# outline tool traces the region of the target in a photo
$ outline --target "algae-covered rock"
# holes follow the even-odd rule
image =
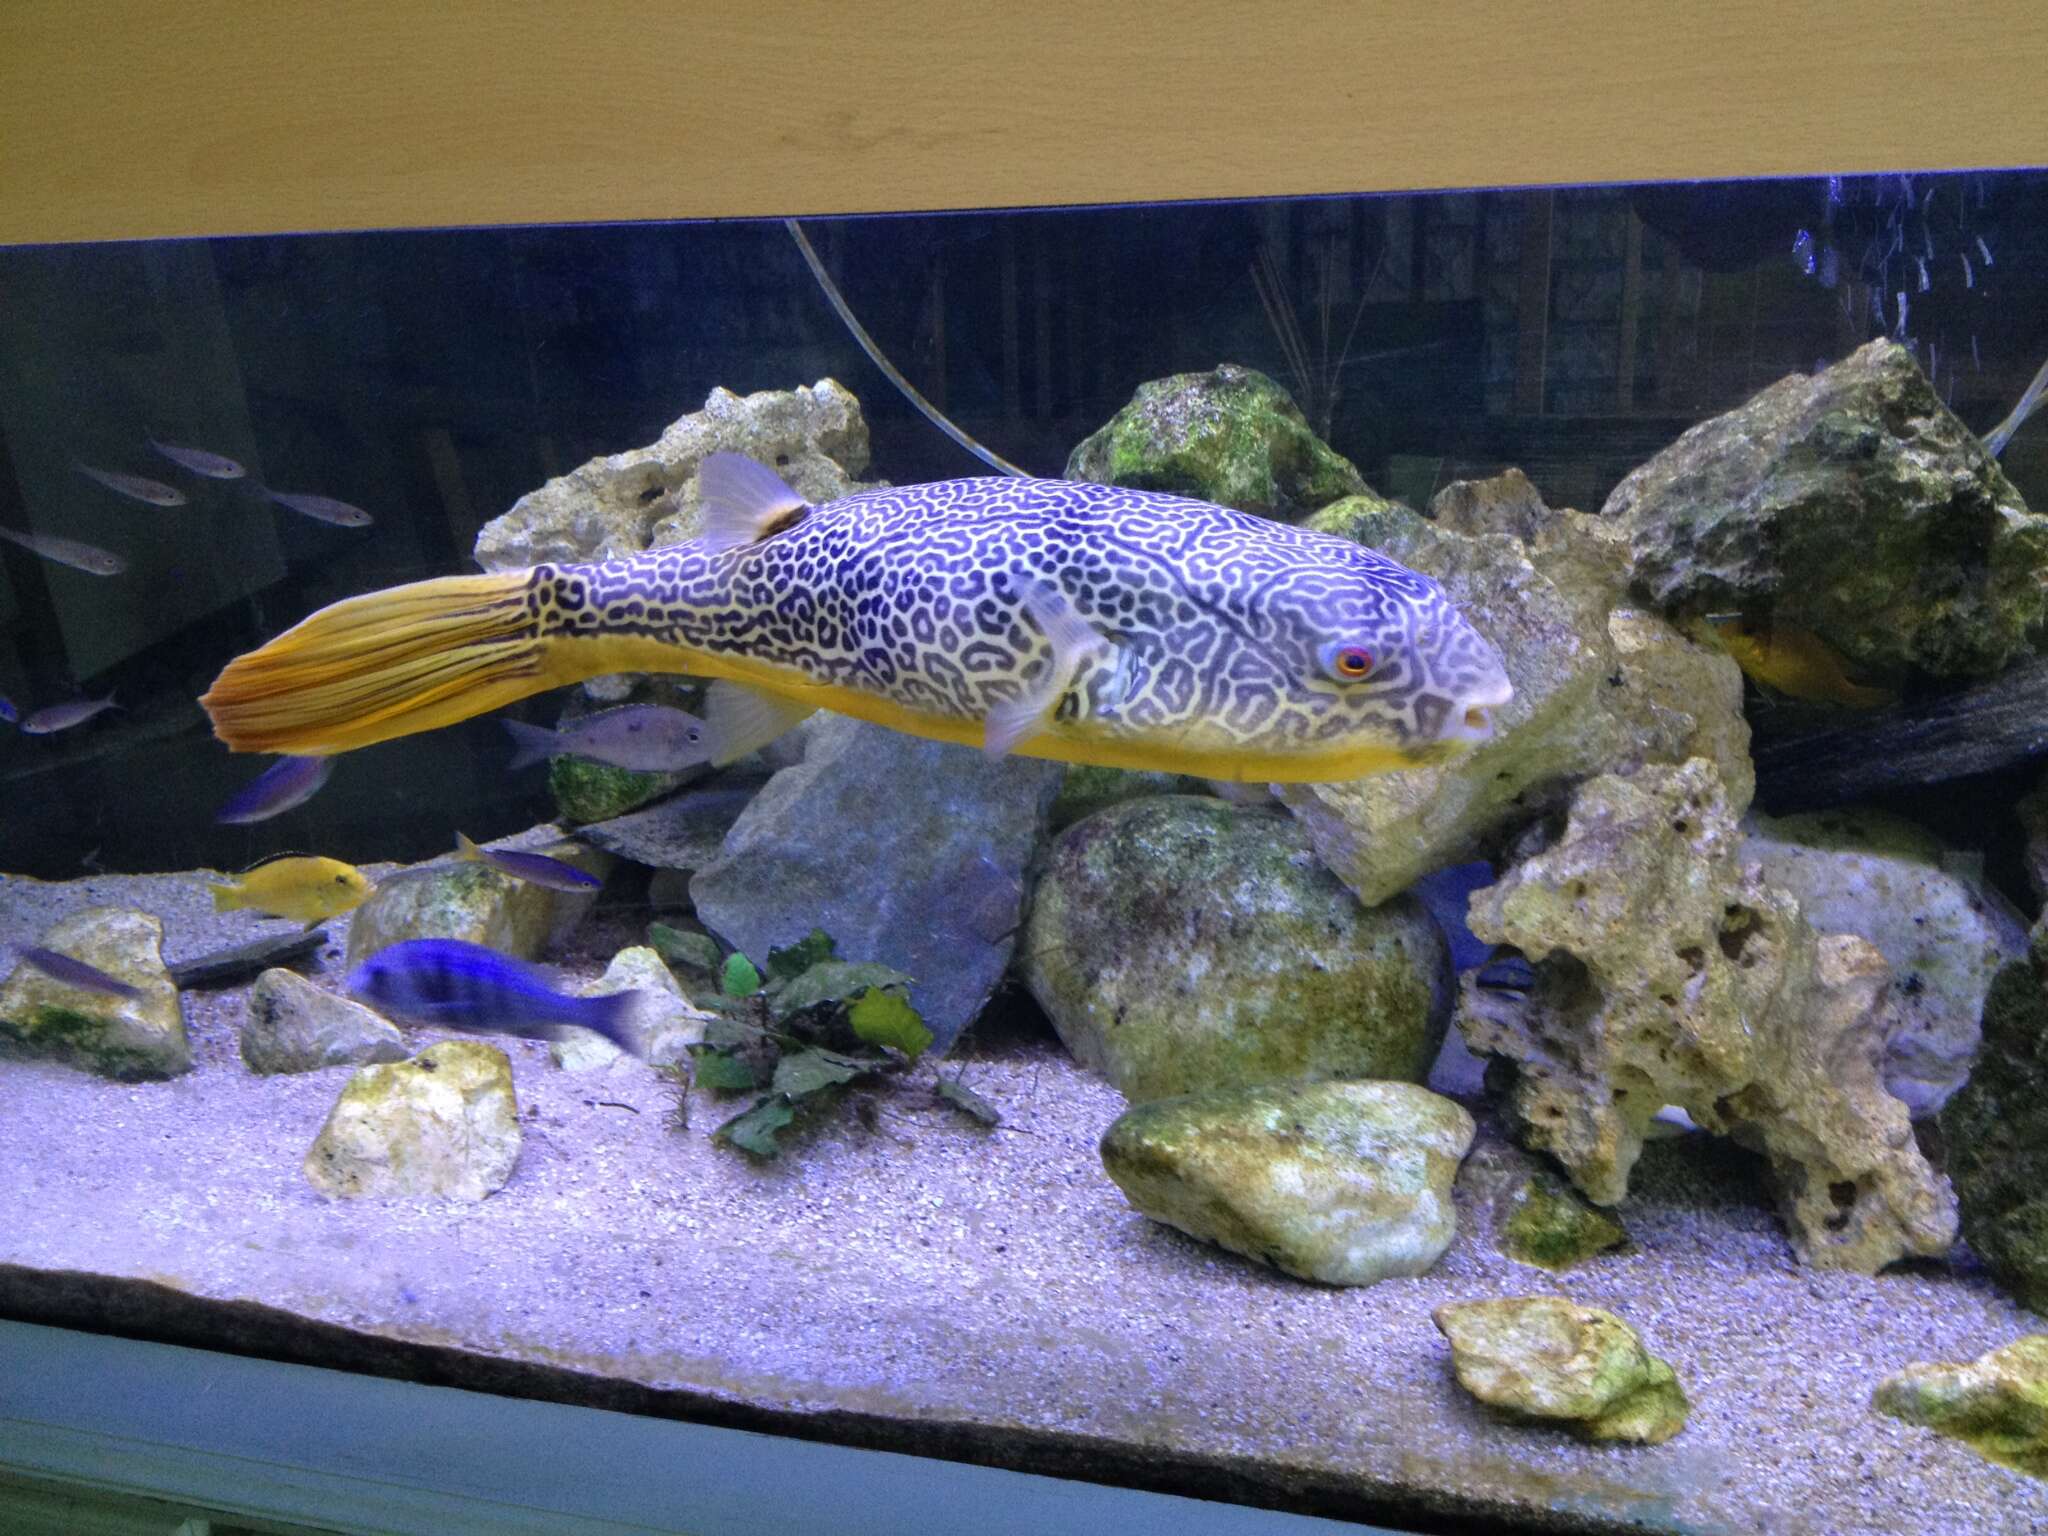
[[[1482,941],[1512,945],[1534,961],[1535,986],[1520,1003],[1466,981],[1458,1021],[1472,1049],[1505,1057],[1517,1067],[1509,1103],[1529,1144],[1556,1157],[1584,1193],[1601,1206],[1620,1202],[1652,1118],[1666,1104],[1678,1105],[1700,1127],[1765,1152],[1795,1249],[1812,1264],[1871,1271],[1903,1256],[1945,1254],[1956,1233],[1953,1194],[1916,1147],[1905,1106],[1884,1090],[1878,1071],[1889,1028],[1884,957],[1854,935],[1815,935],[1791,897],[1764,884],[1743,864],[1741,834],[1713,763],[1697,758],[1677,768],[1645,767],[1631,778],[1603,774],[1578,791],[1562,835],[1471,898],[1469,926]]]
[[[1739,611],[1812,632],[1856,669],[1883,673],[1909,667],[1939,677],[1985,677],[2026,652],[2048,612],[2048,519],[2032,514],[1973,432],[1946,407],[1903,345],[1878,339],[1818,375],[1789,375],[1732,412],[1700,424],[1619,483],[1604,510],[1628,535],[1635,586],[1666,612]]]
[[[251,988],[239,1040],[241,1057],[251,1070],[260,1074],[298,1073],[336,1066],[401,1061],[409,1054],[403,1038],[395,1025],[354,1001],[329,992],[287,968],[264,970]]]
[[[394,943],[415,938],[455,938],[531,960],[581,920],[595,903],[596,891],[561,892],[515,878],[481,862],[443,859],[402,871],[380,881],[371,897],[354,913],[348,936],[347,963],[350,967]],[[540,836],[514,840],[522,850],[542,853],[602,878],[611,868],[610,854],[552,836],[552,829],[543,829]]]
[[[1818,931],[1854,933],[1882,951],[1894,974],[1891,1003],[1897,1022],[1885,1047],[1884,1086],[1918,1118],[1934,1114],[1967,1076],[1977,1052],[1985,995],[1998,968],[2026,952],[2025,924],[1980,874],[1966,871],[1935,835],[1897,815],[1864,809],[1840,809],[1782,818],[1752,817],[1742,856],[1758,863],[1764,881],[1795,896],[1808,923]]]
[[[1941,1111],[1939,1123],[1947,1150],[1947,1170],[1956,1189],[1963,1236],[2005,1290],[2034,1311],[2048,1315],[2048,923],[2034,929],[2028,955],[2003,967],[1992,980],[1983,1012],[1983,1040],[1970,1078]]]
[[[976,748],[925,740],[837,715],[818,719],[807,731],[803,761],[776,774],[736,819],[718,858],[695,873],[689,890],[700,921],[729,945],[758,960],[822,927],[843,955],[884,964],[913,977],[909,996],[943,1052],[978,1013],[1007,968],[1022,906],[1024,869],[1038,847],[1061,776],[1060,764],[1015,756],[992,761]]]
[[[1212,372],[1177,375],[1141,384],[1128,405],[1071,453],[1065,478],[1177,494],[1289,521],[1343,497],[1368,494],[1358,469],[1318,438],[1285,389],[1258,371],[1226,363]]]
[[[1159,771],[1130,770],[1087,765],[1069,765],[1050,813],[1050,830],[1058,832],[1103,808],[1129,800],[1165,794],[1199,794],[1207,791],[1204,781],[1193,776]]]
[[[1553,1422],[1590,1441],[1620,1440],[1658,1445],[1679,1432],[1690,1408],[1678,1378],[1667,1363],[1649,1352],[1633,1329],[1613,1313],[1550,1295],[1441,1305],[1432,1317],[1451,1345],[1453,1370],[1460,1385],[1478,1399],[1519,1419]]]
[[[479,531],[474,553],[479,566],[493,572],[544,562],[575,562],[616,558],[695,537],[701,530],[701,504],[695,479],[703,458],[717,451],[743,452],[768,466],[815,505],[857,490],[869,459],[869,434],[856,399],[834,380],[790,391],[764,391],[742,397],[714,388],[701,411],[680,417],[649,447],[597,458],[529,493]]]
[[[1277,810],[1242,808],[1206,797],[1164,796],[1123,802],[1074,825],[1055,841],[1036,889],[1019,965],[1026,983],[1075,1057],[1134,1101],[1304,1077],[1420,1079],[1440,1046],[1451,997],[1448,952],[1440,930],[1421,903],[1408,896],[1368,909],[1313,858],[1304,829]]]
[[[711,1015],[693,1005],[660,955],[647,946],[632,946],[618,951],[600,978],[578,989],[583,995],[596,996],[636,990],[642,997],[630,1023],[646,1044],[646,1060],[653,1066],[671,1065],[684,1059],[689,1047],[702,1041]],[[625,1057],[603,1034],[573,1026],[550,1045],[551,1058],[565,1070],[582,1073],[611,1067]]]
[[[351,1076],[303,1162],[306,1177],[325,1194],[348,1197],[433,1196],[479,1202],[504,1185],[512,1173],[522,1142],[509,1059],[499,1048],[474,1040],[441,1041],[410,1060],[362,1067]]]
[[[1740,670],[1725,654],[1693,643],[1659,618],[1625,601],[1624,550],[1613,530],[1577,512],[1548,510],[1518,476],[1455,486],[1449,523],[1433,523],[1403,509],[1347,500],[1322,511],[1307,526],[1358,540],[1439,581],[1467,618],[1498,648],[1514,686],[1514,698],[1496,713],[1493,737],[1448,762],[1338,783],[1275,785],[1274,792],[1308,827],[1319,856],[1370,905],[1408,887],[1421,877],[1483,851],[1483,844],[1566,799],[1573,785],[1594,773],[1708,755],[1718,764],[1731,797],[1744,808],[1753,790]]]
[[[1476,1132],[1464,1108],[1413,1084],[1374,1082],[1279,1083],[1177,1097],[1139,1105],[1115,1120],[1100,1142],[1104,1167],[1137,1209],[1156,1220],[1304,1279],[1335,1285],[1365,1285],[1390,1276],[1423,1274],[1456,1236],[1456,1211],[1450,1194],[1457,1169]]]
[[[676,788],[683,781],[678,774],[631,770],[573,755],[563,755],[549,760],[549,786],[560,820],[571,825],[608,820],[635,809]]]
[[[1564,1270],[1628,1241],[1626,1230],[1613,1215],[1586,1202],[1567,1185],[1543,1172],[1528,1177],[1509,1199],[1507,1212],[1498,1233],[1501,1250],[1517,1261],[1552,1270]]]
[[[2036,1477],[2048,1478],[2048,1334],[2033,1334],[1991,1351],[1971,1363],[1917,1363],[1882,1381],[1872,1395],[1873,1410],[1963,1441],[1984,1457]]]
[[[166,1078],[188,1071],[192,1062],[179,993],[162,960],[162,922],[148,913],[116,906],[82,910],[60,921],[35,941],[38,947],[77,959],[139,990],[137,997],[120,996],[67,984],[21,960],[0,989],[0,1031],[30,1047],[108,1077],[123,1080]]]

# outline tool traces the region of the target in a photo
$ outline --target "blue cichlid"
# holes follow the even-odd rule
[[[483,863],[514,878],[551,889],[566,892],[594,891],[601,887],[602,880],[561,860],[537,853],[481,847],[458,831],[457,836],[458,856],[464,860]]]
[[[117,997],[136,998],[142,995],[141,989],[76,958],[38,946],[25,946],[20,952],[22,960],[54,979],[72,987]]]
[[[334,760],[330,757],[307,757],[285,756],[223,804],[216,817],[217,822],[225,824],[248,824],[271,818],[306,802],[323,787],[332,771]]]
[[[18,708],[11,699],[4,695],[0,695],[0,722],[11,724],[16,723],[19,718]]]
[[[542,972],[488,948],[454,939],[412,939],[390,946],[359,964],[345,983],[350,995],[390,1019],[420,1027],[553,1040],[572,1027],[593,1030],[630,1054],[644,1056],[646,1049],[632,1018],[643,995],[633,990],[590,998],[556,992]]]

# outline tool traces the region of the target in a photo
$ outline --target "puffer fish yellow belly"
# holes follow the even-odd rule
[[[223,741],[240,750],[322,755],[449,723],[547,689],[613,671],[680,672],[723,680],[705,711],[716,760],[730,760],[820,707],[926,737],[1068,761],[1264,780],[1342,779],[1435,759],[1483,739],[1512,690],[1500,658],[1432,581],[1354,543],[1184,498],[1073,482],[988,478],[873,490],[812,508],[752,461],[717,454],[705,462],[706,536],[627,559],[424,582],[343,600],[229,665],[203,700]]]

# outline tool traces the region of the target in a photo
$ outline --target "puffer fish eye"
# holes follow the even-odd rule
[[[1340,681],[1358,681],[1369,677],[1376,668],[1376,658],[1371,650],[1353,643],[1337,642],[1325,649],[1323,663],[1327,671]]]

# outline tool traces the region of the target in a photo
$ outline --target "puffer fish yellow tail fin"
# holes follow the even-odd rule
[[[201,699],[218,737],[234,750],[314,756],[327,755],[455,722],[604,669],[595,656],[588,667],[575,665],[546,634],[529,595],[536,573],[522,570],[502,574],[437,578],[352,597],[320,610],[259,648],[230,662]]]

